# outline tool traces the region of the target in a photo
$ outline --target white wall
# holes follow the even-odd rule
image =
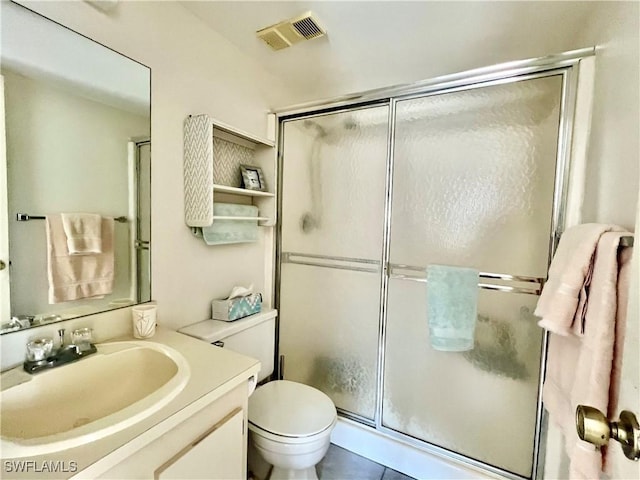
[[[266,136],[266,114],[273,105],[292,103],[286,92],[278,80],[266,73],[221,37],[206,27],[179,5],[173,2],[120,2],[115,10],[107,16],[83,2],[20,2],[40,13],[104,44],[150,67],[152,76],[152,296],[158,303],[158,322],[173,329],[210,317],[209,303],[211,299],[224,297],[234,284],[253,284],[260,290],[265,284],[265,249],[272,229],[261,229],[262,237],[259,243],[210,247],[192,236],[183,219],[183,179],[182,172],[183,150],[182,124],[188,114],[206,113],[219,120],[260,136]]]
[[[638,177],[640,149],[640,3],[636,2],[606,2],[594,4],[594,10],[582,29],[583,45],[597,45],[594,104],[588,160],[587,183],[585,193],[584,222],[616,223],[630,229],[634,229],[636,205],[638,194]]]
[[[5,78],[6,129],[9,193],[9,214],[11,219],[19,212],[35,215],[63,212],[84,211],[116,216],[128,214],[128,170],[127,143],[131,137],[141,137],[149,134],[149,118],[90,100],[19,74],[3,71]],[[100,300],[81,300],[49,306],[47,297],[46,234],[43,220],[21,223],[11,222],[10,237],[12,267],[11,276],[12,314],[57,313],[83,305],[99,308],[115,299],[130,297],[130,269],[129,232],[126,224],[114,223],[115,275],[113,293]]]

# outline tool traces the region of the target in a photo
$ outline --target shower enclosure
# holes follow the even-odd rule
[[[141,302],[151,298],[151,269],[150,250],[151,228],[151,143],[148,139],[132,142],[134,147],[133,158],[133,176],[135,184],[131,208],[132,218],[136,219],[135,229],[131,230],[133,251],[132,258],[135,264],[134,274],[136,278],[132,283],[132,297]]]
[[[438,82],[427,83],[370,100],[317,108],[280,116],[280,207],[278,253],[279,354],[283,360],[282,377],[312,385],[330,396],[342,415],[446,457],[515,478],[535,478],[542,415],[540,393],[546,340],[532,315],[563,220],[577,57],[500,71],[482,72]],[[480,271],[478,306],[474,348],[467,352],[441,352],[430,347],[426,310],[426,267],[431,264],[473,267]]]

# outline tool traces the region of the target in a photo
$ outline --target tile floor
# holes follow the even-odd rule
[[[316,469],[320,480],[412,480],[412,477],[410,477],[360,456],[338,446],[331,444],[331,445],[324,459],[317,465]]]

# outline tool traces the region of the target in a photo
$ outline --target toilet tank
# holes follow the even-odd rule
[[[275,343],[275,320],[278,312],[272,308],[256,314],[231,322],[215,320],[206,320],[182,328],[178,331],[210,343],[260,360],[261,364],[261,369],[258,376],[258,381],[261,381],[273,373],[274,367]]]

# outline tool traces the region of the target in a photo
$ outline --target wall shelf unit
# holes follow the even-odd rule
[[[243,188],[233,187],[225,185],[213,184],[214,195],[217,192],[221,193],[225,193],[244,196],[259,197],[273,197],[276,195],[273,193],[254,190],[250,190]]]
[[[194,115],[186,118],[184,124],[184,171],[185,223],[190,227],[207,227],[217,220],[246,220],[254,218],[244,217],[214,216],[212,204],[222,202],[257,206],[259,214],[255,218],[260,226],[273,226],[276,222],[276,209],[275,192],[277,187],[275,142],[240,130],[213,119],[207,115]],[[251,190],[243,188],[240,165],[252,165],[261,168],[268,191]]]

